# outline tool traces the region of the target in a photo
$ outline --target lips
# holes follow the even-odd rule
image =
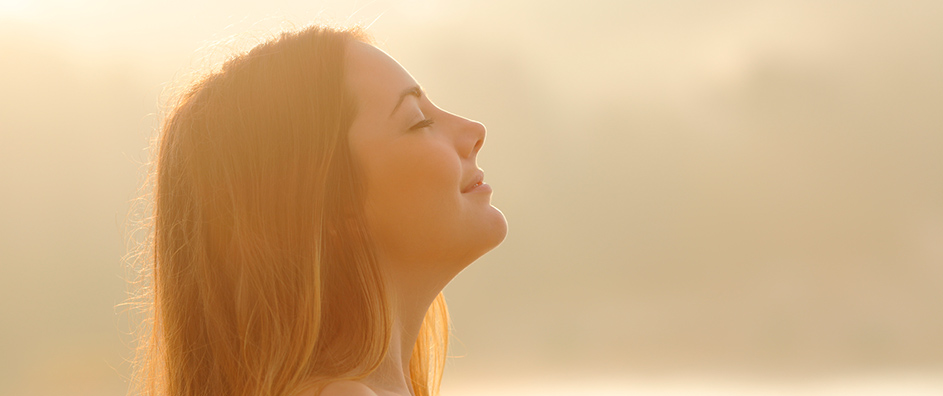
[[[462,189],[461,193],[465,193],[469,191],[482,184],[483,184],[483,172],[478,170],[472,178],[470,183],[469,183]]]

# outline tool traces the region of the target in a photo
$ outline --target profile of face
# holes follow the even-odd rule
[[[408,72],[389,55],[369,44],[353,42],[348,45],[346,59],[347,87],[356,96],[357,112],[349,131],[349,144],[354,159],[360,167],[364,185],[366,222],[377,246],[378,257],[409,273],[433,276],[457,272],[502,242],[508,232],[504,214],[491,205],[492,188],[483,182],[483,172],[477,167],[477,155],[485,139],[485,128],[482,124],[445,111],[434,105]]]

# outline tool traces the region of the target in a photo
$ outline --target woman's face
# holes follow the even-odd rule
[[[507,225],[503,214],[491,204],[492,187],[483,183],[483,174],[476,164],[477,154],[485,139],[485,128],[482,124],[447,112],[434,105],[407,71],[387,54],[368,44],[353,41],[347,49],[347,85],[357,99],[358,110],[349,133],[349,141],[353,156],[363,171],[366,199],[366,219],[371,232],[377,243],[379,257],[400,265],[426,270],[462,268],[499,244],[506,237]]]

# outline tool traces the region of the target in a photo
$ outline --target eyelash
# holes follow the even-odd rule
[[[431,126],[436,121],[432,118],[428,118],[421,121],[410,128],[410,131],[416,130],[427,127]]]

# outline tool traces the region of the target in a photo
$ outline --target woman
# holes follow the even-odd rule
[[[370,44],[363,31],[316,26],[282,35],[226,62],[220,69],[198,80],[179,98],[161,125],[154,176],[152,291],[144,301],[152,306],[153,322],[145,336],[138,363],[141,392],[150,395],[322,395],[436,395],[442,374],[448,334],[448,317],[441,290],[463,268],[502,242],[508,229],[502,213],[490,205],[491,191],[475,161],[486,135],[483,125],[438,109],[409,74],[394,60]]]

